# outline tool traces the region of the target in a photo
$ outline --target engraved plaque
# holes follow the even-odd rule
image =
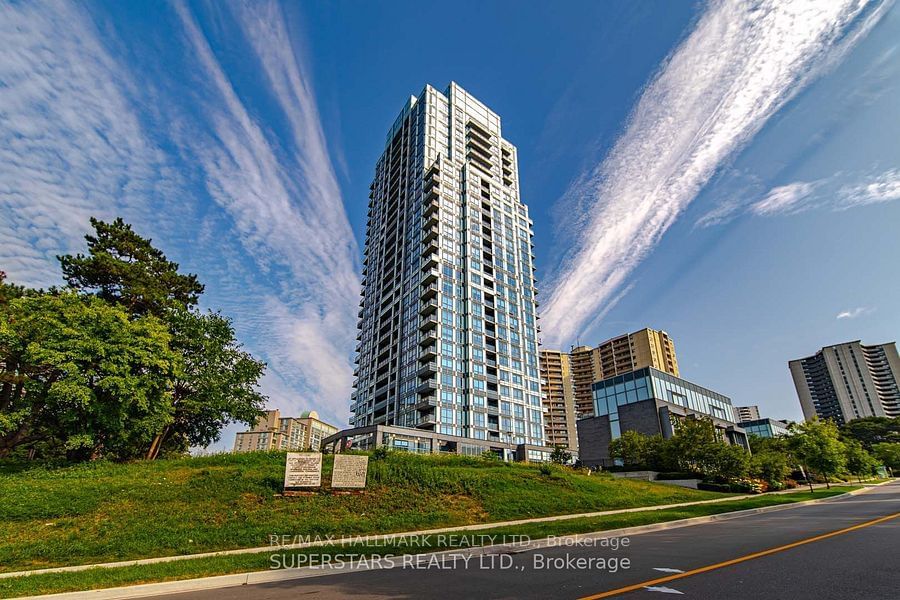
[[[285,478],[284,485],[285,489],[292,488],[313,487],[317,487],[321,485],[322,453],[306,452],[301,453],[289,452],[286,457]]]
[[[336,454],[334,460],[334,464],[332,478],[332,488],[364,488],[366,484],[368,459],[368,456],[358,455]]]

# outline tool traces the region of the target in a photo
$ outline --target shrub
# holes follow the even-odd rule
[[[727,484],[715,483],[703,482],[699,482],[697,488],[698,490],[727,493],[731,491],[731,487]]]
[[[691,479],[702,479],[703,475],[692,472],[663,472],[656,475],[656,480],[661,481]]]
[[[378,461],[387,459],[391,451],[389,447],[383,446],[378,446],[370,455],[370,460],[374,461]]]

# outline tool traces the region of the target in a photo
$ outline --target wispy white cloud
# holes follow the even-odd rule
[[[265,126],[250,100],[240,95],[194,14],[185,5],[174,5],[175,28],[169,44],[183,42],[188,84],[149,54],[134,63],[126,40],[116,38],[115,28],[96,20],[78,4],[0,3],[0,220],[0,266],[15,282],[42,286],[59,283],[55,254],[81,251],[89,217],[125,216],[142,234],[150,234],[170,253],[189,257],[192,270],[221,276],[209,286],[220,289],[214,304],[235,318],[236,329],[254,342],[249,349],[270,363],[265,388],[277,392],[271,400],[285,410],[313,408],[342,421],[348,411],[358,291],[357,245],[348,222],[320,120],[313,88],[280,8],[274,3],[224,4],[212,23],[226,18],[236,37],[216,40],[216,46],[232,49],[243,43],[241,60],[254,62],[259,78],[252,97],[266,96],[265,107],[280,110],[285,128]]]
[[[857,307],[857,308],[841,311],[836,316],[836,320],[850,319],[854,319],[864,315],[869,314],[875,310],[873,308],[865,307]]]
[[[788,213],[797,212],[805,208],[804,201],[810,197],[816,187],[817,182],[795,182],[786,185],[775,187],[763,198],[752,205],[750,211],[758,215],[768,215],[776,213]]]
[[[756,2],[713,2],[700,18],[690,35],[674,50],[642,94],[622,134],[601,164],[574,184],[567,194],[585,216],[564,234],[581,241],[562,265],[541,320],[549,344],[560,345],[574,338],[598,310],[614,296],[637,265],[651,251],[720,165],[758,132],[765,122],[819,72],[836,62],[878,21],[889,3],[857,1],[767,0]]]
[[[863,206],[888,202],[900,199],[900,169],[891,169],[875,175],[862,176],[856,175],[849,177],[853,183],[839,183],[849,178],[845,175],[807,182],[798,181],[773,188],[762,198],[749,206],[749,212],[759,216],[771,216],[795,214],[814,209],[822,209],[838,211]]]
[[[232,218],[240,241],[264,271],[287,271],[279,295],[270,295],[262,303],[270,346],[266,351],[272,365],[281,375],[336,415],[346,415],[352,380],[351,354],[355,329],[359,281],[355,264],[357,247],[344,210],[340,190],[334,174],[310,83],[295,57],[294,48],[279,7],[273,3],[235,5],[236,18],[269,83],[273,95],[291,127],[294,152],[284,151],[257,123],[233,87],[197,21],[185,5],[176,6],[189,43],[210,84],[210,100],[203,110],[209,116],[217,145],[189,131],[179,142],[187,153],[197,157],[207,176],[208,193]]]
[[[120,69],[98,37],[96,24],[80,9],[70,2],[49,7],[36,3],[4,3],[0,7],[0,132],[0,266],[17,282],[34,286],[60,284],[55,255],[80,250],[90,215],[108,218],[117,214],[132,218],[144,213],[147,198],[167,189],[176,179],[162,152],[147,139]]]
[[[843,186],[839,191],[839,208],[849,208],[866,205],[887,202],[900,199],[900,169],[892,169],[861,183]]]

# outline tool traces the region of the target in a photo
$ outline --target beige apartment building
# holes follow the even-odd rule
[[[597,346],[596,351],[599,357],[601,376],[597,379],[605,379],[647,367],[651,367],[678,377],[679,373],[673,340],[665,331],[646,328],[636,332],[619,336],[606,341]]]
[[[540,353],[540,369],[544,422],[545,442],[546,446],[562,446],[572,450],[577,450],[576,417],[575,398],[572,377],[571,355],[565,352],[543,349]]]
[[[297,417],[281,417],[278,409],[266,411],[251,430],[235,434],[234,452],[266,451],[273,450],[319,450],[323,439],[337,432],[338,428],[321,420],[315,411],[305,411]]]
[[[553,374],[544,368],[545,355],[549,364],[557,364],[556,356],[567,356],[571,375],[562,381],[562,386],[569,386],[565,393],[572,396],[577,418],[592,416],[594,412],[594,400],[591,387],[594,382],[649,367],[679,377],[679,372],[673,339],[664,331],[647,328],[635,332],[614,337],[594,347],[586,346],[575,346],[568,353],[555,350],[541,350],[541,376],[550,386],[554,381]],[[564,359],[558,358],[561,365]]]

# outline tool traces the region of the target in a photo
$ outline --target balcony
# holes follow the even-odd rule
[[[422,352],[419,358],[420,362],[429,362],[433,361],[437,356],[437,345],[435,345],[428,347],[422,349]]]
[[[417,375],[420,377],[433,375],[437,373],[437,362],[430,362],[418,368]]]
[[[427,227],[423,230],[422,241],[425,243],[427,243],[437,239],[439,235],[439,229],[437,225],[434,225]]]
[[[434,395],[430,395],[422,398],[417,402],[415,406],[417,410],[422,411],[429,411],[437,407],[437,400]]]
[[[420,416],[416,426],[420,428],[431,428],[433,429],[436,423],[436,417],[434,413],[430,413],[425,415]]]
[[[433,215],[437,216],[439,209],[439,205],[438,200],[436,195],[427,197],[423,207],[423,217],[428,218]]]
[[[438,323],[438,320],[436,315],[433,314],[429,316],[422,319],[419,325],[420,331],[427,331],[435,329]]]
[[[427,300],[435,297],[439,291],[437,283],[433,283],[423,286],[420,295],[420,299]]]
[[[436,241],[432,240],[433,241],[428,242],[423,249],[421,253],[421,257],[427,257],[432,254],[436,255],[439,249]]]
[[[437,338],[436,329],[433,329],[423,332],[419,341],[419,346],[426,346],[434,344],[437,342]]]
[[[423,269],[422,284],[430,284],[436,282],[440,274],[437,268],[432,267]],[[436,259],[434,263],[435,267],[437,264]],[[426,267],[427,265],[432,261],[430,261],[426,263]]]
[[[416,392],[421,395],[426,395],[431,393],[437,390],[437,380],[434,378],[426,380],[420,383],[416,389]]]
[[[436,300],[432,299],[427,301],[423,303],[419,310],[419,314],[423,316],[434,313],[438,309],[438,304]]]

